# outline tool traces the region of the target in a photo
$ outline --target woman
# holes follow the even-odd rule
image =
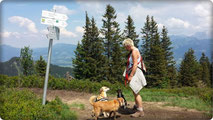
[[[139,51],[135,46],[134,48],[134,44],[132,40],[128,38],[123,41],[123,45],[126,49],[126,50],[130,51],[129,57],[128,58],[127,67],[124,73],[124,75],[126,79],[125,81],[127,81],[133,92],[135,99],[135,103],[134,107],[138,111],[131,115],[131,117],[140,117],[144,116],[144,114],[142,104],[142,99],[139,93],[142,88],[147,84],[146,81],[146,80],[142,71],[143,68],[141,68],[142,58]]]

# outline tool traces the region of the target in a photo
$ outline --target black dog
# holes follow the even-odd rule
[[[121,89],[118,89],[117,92],[117,98],[123,98],[125,103],[126,104],[123,106],[125,110],[127,106],[127,102],[123,94],[122,93]]]

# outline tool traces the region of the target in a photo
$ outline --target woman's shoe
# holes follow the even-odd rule
[[[138,111],[133,114],[131,114],[131,117],[143,117],[144,115],[144,111]]]
[[[133,108],[133,110],[137,110],[138,106],[137,108],[137,105],[134,105]]]

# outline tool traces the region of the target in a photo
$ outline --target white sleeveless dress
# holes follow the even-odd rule
[[[129,84],[130,88],[134,91],[135,94],[138,94],[143,87],[147,85],[147,83],[144,75],[142,71],[142,70],[138,68],[139,67],[141,68],[141,64],[140,59],[141,56],[137,59],[138,63],[139,63],[137,68],[135,73],[133,77],[132,78],[132,79]],[[129,64],[128,68],[131,68],[133,65],[132,55],[131,53],[129,60],[130,64]],[[125,78],[126,72],[126,68],[123,75]]]

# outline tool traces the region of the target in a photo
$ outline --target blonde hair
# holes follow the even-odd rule
[[[124,45],[122,46],[129,46],[127,45],[131,46],[134,46],[134,44],[133,40],[132,40],[129,38],[128,38],[124,40],[122,44]]]

